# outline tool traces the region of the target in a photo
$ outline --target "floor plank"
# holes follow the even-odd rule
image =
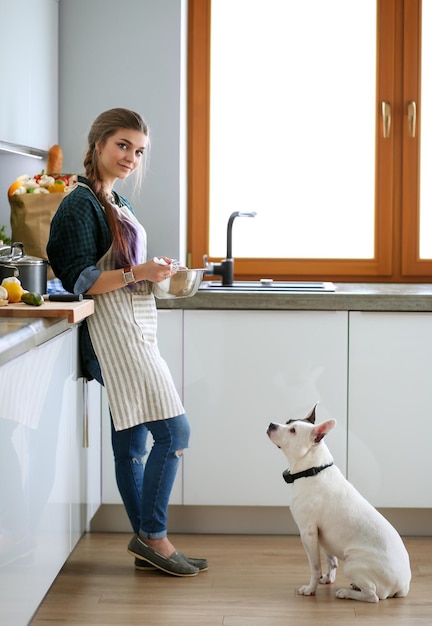
[[[193,556],[209,558],[210,570],[192,578],[179,578],[166,575],[158,571],[141,572],[134,569],[133,560],[126,552],[129,534],[93,533],[84,536],[60,573],[32,621],[31,626],[75,625],[86,626],[137,626],[243,626],[362,626],[432,626],[432,537],[404,538],[411,560],[413,575],[410,593],[406,598],[388,600],[375,604],[335,599],[335,590],[347,583],[340,566],[335,585],[320,586],[315,597],[296,596],[296,588],[308,580],[308,567],[306,557],[298,536],[172,535],[171,539],[179,550]]]

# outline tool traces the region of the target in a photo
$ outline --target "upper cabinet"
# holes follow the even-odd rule
[[[0,141],[44,151],[57,142],[58,128],[58,0],[0,0],[0,48],[2,60],[0,67],[0,79],[2,86],[0,98]]]

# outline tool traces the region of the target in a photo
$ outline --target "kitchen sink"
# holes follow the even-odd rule
[[[226,286],[218,281],[204,281],[200,287],[200,291],[218,291],[247,293],[251,292],[266,293],[330,293],[335,291],[335,287],[332,282],[310,281],[276,281],[269,279],[262,279],[259,281],[234,281],[232,286]]]

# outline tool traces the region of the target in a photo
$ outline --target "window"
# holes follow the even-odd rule
[[[432,115],[423,115],[422,120],[422,129],[420,181],[420,259],[432,259],[432,179],[429,171],[432,160]],[[432,111],[432,41],[430,29],[432,22],[432,2],[428,0],[423,3],[422,12],[422,40],[421,55],[422,79],[421,91],[422,110]],[[417,124],[413,123],[413,132],[417,132]]]
[[[374,253],[374,168],[375,120],[375,44],[376,22],[375,0],[325,0],[305,0],[298,2],[283,0],[266,0],[264,12],[261,0],[217,0],[212,3],[211,16],[209,207],[209,254],[221,258],[225,253],[226,223],[233,210],[258,212],[254,223],[236,224],[235,257],[356,258],[372,258]],[[338,16],[338,26],[331,37],[323,25],[333,15]]]
[[[288,0],[213,0],[213,9],[210,0],[189,0],[189,191],[188,248],[193,266],[201,266],[203,253],[214,260],[225,257],[226,225],[231,211],[257,211],[257,218],[235,223],[233,239],[236,278],[323,278],[334,280],[424,281],[432,272],[431,191],[427,188],[428,175],[422,170],[423,183],[419,194],[420,163],[431,163],[427,156],[432,147],[432,133],[422,118],[422,151],[420,160],[420,0],[304,0],[300,3]],[[425,80],[422,94],[424,111],[432,106],[430,88]],[[423,45],[423,73],[431,56]]]

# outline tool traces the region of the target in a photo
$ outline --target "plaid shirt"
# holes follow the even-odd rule
[[[61,281],[64,288],[68,292],[77,294],[86,292],[98,278],[101,272],[96,266],[97,261],[107,252],[112,242],[112,238],[103,207],[87,187],[78,185],[62,201],[51,222],[49,241],[47,245],[47,254],[54,273]],[[82,365],[85,371],[87,361],[97,361],[89,335],[86,322],[81,326],[81,337],[80,341],[81,349]],[[119,196],[119,200],[132,211],[131,207],[123,197]],[[79,182],[88,186],[88,182],[84,177],[79,177]]]
[[[112,242],[112,238],[103,207],[92,193],[89,188],[79,185],[63,199],[51,222],[50,234],[47,249],[48,258],[55,274],[62,282],[64,288],[70,293],[85,293],[97,279],[100,273],[96,266],[97,261],[106,253]],[[85,178],[79,177],[79,183],[88,184]],[[130,208],[126,201],[121,197],[122,202]]]

